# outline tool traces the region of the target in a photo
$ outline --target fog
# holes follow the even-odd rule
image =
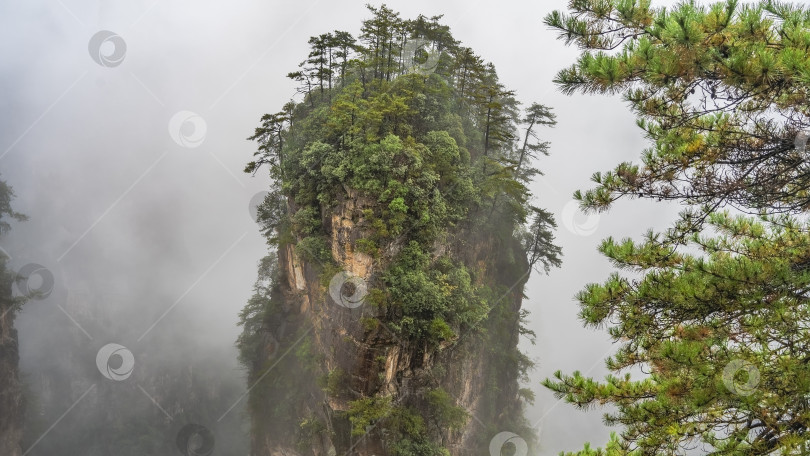
[[[247,140],[262,114],[276,111],[295,94],[294,83],[284,76],[306,57],[308,37],[338,28],[356,34],[367,13],[363,1],[176,1],[82,2],[75,0],[37,0],[0,3],[0,88],[0,174],[16,191],[15,209],[30,216],[28,222],[16,223],[2,245],[15,269],[38,263],[54,276],[50,296],[26,304],[18,319],[22,375],[35,400],[29,407],[28,455],[56,454],[81,436],[93,435],[99,447],[126,455],[126,437],[139,438],[130,426],[138,421],[163,430],[155,439],[170,447],[184,424],[201,423],[215,435],[218,454],[245,454],[248,444],[244,405],[245,386],[235,347],[238,314],[251,293],[257,262],[268,250],[249,211],[250,199],[269,185],[263,172],[254,177],[241,173],[255,146]],[[521,343],[538,365],[528,385],[538,396],[527,417],[539,432],[542,456],[581,448],[583,442],[605,443],[611,430],[601,424],[603,410],[579,411],[557,400],[538,383],[558,369],[604,375],[604,357],[613,350],[606,332],[582,328],[574,296],[586,283],[604,280],[612,268],[595,248],[605,236],[637,237],[649,228],[666,226],[678,208],[629,201],[598,217],[579,214],[570,203],[573,191],[590,187],[590,174],[636,158],[647,145],[626,106],[617,97],[560,95],[551,81],[557,71],[575,60],[576,49],[565,47],[542,23],[543,15],[568,3],[558,0],[538,2],[500,1],[387,1],[387,5],[407,18],[443,14],[455,38],[495,65],[502,81],[526,106],[535,101],[553,107],[559,125],[539,134],[552,143],[551,155],[538,163],[547,174],[533,183],[537,204],[554,212],[559,223],[558,240],[563,249],[563,266],[546,276],[532,275],[526,290],[536,344]],[[116,357],[105,372],[97,363],[100,349],[114,343],[103,352]],[[171,454],[173,449],[158,446],[154,454]],[[171,385],[167,378],[182,378],[181,385]],[[104,29],[116,35],[95,35]]]

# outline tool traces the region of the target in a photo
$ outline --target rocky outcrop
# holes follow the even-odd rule
[[[0,455],[9,456],[22,456],[21,442],[23,435],[23,417],[25,406],[22,386],[19,376],[19,356],[17,332],[14,327],[14,321],[15,313],[4,306],[0,306]],[[10,298],[10,289],[8,294]]]
[[[395,405],[418,411],[424,417],[432,441],[447,449],[452,456],[475,454],[492,433],[509,429],[490,428],[510,416],[522,416],[522,406],[518,394],[518,374],[514,368],[504,369],[497,358],[507,358],[517,351],[519,316],[525,277],[504,277],[498,266],[507,252],[522,252],[516,240],[499,241],[484,234],[457,233],[454,239],[436,243],[433,255],[446,254],[475,270],[478,281],[503,285],[508,291],[495,303],[498,307],[486,321],[482,334],[460,334],[454,339],[435,346],[402,340],[386,323],[385,312],[366,301],[354,308],[335,301],[335,280],[346,282],[345,277],[358,277],[370,288],[390,259],[403,247],[395,241],[379,247],[382,253],[376,258],[358,251],[357,241],[368,236],[362,210],[372,203],[349,192],[349,196],[333,208],[322,208],[324,226],[338,272],[303,258],[290,243],[278,251],[280,293],[284,296],[284,311],[269,317],[266,326],[268,338],[280,341],[282,348],[292,353],[301,342],[291,335],[305,333],[318,360],[316,376],[330,378],[318,388],[309,388],[291,408],[298,416],[288,417],[302,428],[314,421],[320,424],[304,440],[291,434],[300,431],[294,425],[284,430],[259,417],[281,399],[260,399],[253,407],[252,455],[257,456],[296,455],[319,456],[335,455],[378,456],[393,454],[386,440],[387,430],[369,426],[363,435],[352,435],[346,414],[353,401],[363,398],[389,397]],[[427,392],[438,388],[448,393],[454,404],[469,413],[465,424],[455,430],[432,424],[425,397]],[[263,368],[254,369],[252,381],[259,381],[258,372],[267,372],[269,377],[287,375],[273,370],[290,368],[264,361]],[[299,373],[296,387],[307,388],[308,374]],[[269,359],[277,347],[271,343],[262,357]],[[355,295],[357,284],[352,284],[346,295]],[[511,348],[500,353],[498,347]]]

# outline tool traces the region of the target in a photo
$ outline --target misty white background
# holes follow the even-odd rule
[[[110,341],[131,347],[139,364],[138,337],[193,340],[194,345],[167,343],[165,350],[194,350],[183,357],[209,357],[241,376],[236,359],[237,315],[251,293],[257,263],[267,249],[247,209],[252,196],[269,185],[263,170],[252,178],[241,171],[255,149],[247,140],[262,114],[276,111],[294,95],[294,83],[284,76],[308,55],[308,37],[340,28],[358,36],[361,21],[369,16],[362,1],[159,1],[93,2],[73,0],[0,2],[0,174],[17,192],[16,209],[31,216],[2,241],[16,268],[33,261],[49,267],[64,292],[106,290],[126,297],[112,303],[105,331],[97,330],[87,356]],[[566,47],[541,22],[547,12],[565,7],[567,2],[559,1],[387,1],[404,19],[443,14],[455,38],[495,65],[502,81],[526,106],[535,101],[552,107],[559,118],[557,127],[539,133],[552,143],[551,155],[538,163],[545,172],[532,186],[538,204],[554,212],[560,225],[557,238],[563,249],[563,267],[546,276],[532,275],[526,291],[537,343],[521,345],[538,364],[529,385],[538,396],[527,417],[538,427],[543,456],[579,449],[586,440],[601,446],[611,431],[601,424],[601,410],[582,412],[556,400],[539,382],[559,369],[569,373],[576,369],[601,377],[605,372],[603,360],[612,347],[605,332],[582,328],[574,296],[586,283],[604,280],[612,268],[595,249],[604,236],[637,237],[651,227],[664,227],[678,208],[635,201],[622,202],[599,218],[592,235],[581,232],[596,220],[563,211],[575,190],[589,188],[590,174],[636,158],[647,145],[626,106],[616,96],[562,96],[551,82],[556,72],[574,61],[578,50]],[[59,308],[43,309],[44,302],[32,302],[19,318],[22,365],[29,356],[48,363],[40,338],[50,330],[29,317],[34,312],[53,312],[65,326],[75,325]],[[96,64],[88,53],[88,41],[100,29],[121,35],[128,48],[123,64],[109,68]],[[183,110],[197,113],[205,122],[205,139],[197,148],[183,148],[170,137],[169,120]],[[116,319],[115,306],[124,306],[150,323],[170,310],[148,334],[142,320]],[[80,325],[93,316],[70,315]]]

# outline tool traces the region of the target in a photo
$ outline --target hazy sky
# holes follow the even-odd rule
[[[247,140],[263,113],[276,111],[294,95],[294,83],[285,77],[308,54],[307,38],[338,28],[356,34],[367,13],[363,1],[229,1],[155,0],[120,2],[91,2],[75,0],[34,0],[0,3],[0,172],[18,194],[15,207],[32,219],[16,226],[4,243],[15,267],[34,262],[48,267],[65,296],[104,292],[125,297],[112,307],[106,327],[90,331],[81,324],[92,317],[73,314],[69,298],[60,307],[35,301],[20,316],[22,357],[40,350],[47,330],[30,317],[34,313],[51,312],[51,320],[89,332],[88,356],[109,342],[130,347],[138,360],[137,345],[150,336],[168,339],[180,331],[214,353],[238,375],[233,344],[238,333],[237,316],[251,292],[258,260],[267,250],[248,211],[250,198],[269,184],[263,172],[253,179],[241,171],[255,149]],[[606,333],[582,328],[573,296],[587,283],[605,279],[611,267],[595,250],[604,236],[637,236],[672,219],[677,208],[627,201],[597,219],[578,214],[570,204],[573,190],[588,188],[590,174],[638,157],[646,144],[624,103],[606,96],[563,96],[550,82],[558,70],[574,61],[577,49],[567,48],[541,22],[550,10],[566,7],[566,1],[387,1],[404,18],[443,14],[455,37],[497,67],[501,80],[526,105],[536,101],[551,106],[558,116],[558,127],[540,134],[552,143],[551,156],[539,162],[546,173],[532,186],[539,205],[555,213],[560,226],[557,238],[564,250],[563,267],[546,277],[533,275],[526,291],[538,344],[523,346],[538,363],[530,384],[538,398],[528,417],[540,429],[543,456],[580,448],[583,441],[604,444],[610,431],[601,424],[601,411],[582,412],[558,401],[538,383],[558,369],[604,375],[604,356],[612,349]],[[105,29],[118,36],[96,35]]]

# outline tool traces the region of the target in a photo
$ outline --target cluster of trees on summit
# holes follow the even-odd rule
[[[364,21],[359,41],[346,32],[337,31],[309,39],[311,53],[289,77],[299,82],[304,101],[286,103],[280,112],[265,115],[252,137],[259,145],[256,157],[244,170],[251,174],[266,165],[274,184],[273,190],[259,210],[262,224],[271,245],[278,246],[296,240],[297,251],[320,265],[333,261],[323,238],[321,208],[328,208],[345,196],[346,188],[372,196],[379,203],[363,215],[375,231],[359,244],[361,250],[378,258],[381,244],[403,237],[411,244],[415,258],[428,252],[435,241],[448,235],[447,229],[466,223],[469,230],[485,227],[501,231],[502,238],[511,238],[516,228],[529,258],[529,267],[539,266],[546,271],[560,264],[560,250],[553,242],[554,219],[548,211],[531,205],[527,183],[541,171],[532,164],[539,155],[548,154],[549,144],[539,139],[538,129],[556,124],[552,110],[535,102],[522,111],[513,93],[499,82],[494,67],[454,40],[446,26],[438,24],[439,17],[404,20],[386,6],[369,8],[374,18]],[[453,308],[454,319],[467,317]]]
[[[810,125],[810,9],[803,5],[777,1],[700,3],[686,0],[671,8],[653,7],[650,0],[570,0],[567,11],[553,11],[544,23],[581,52],[575,64],[560,71],[554,82],[565,93],[622,95],[650,143],[638,163],[620,163],[612,170],[593,174],[594,188],[574,194],[585,211],[606,211],[620,198],[678,202],[684,210],[666,231],[650,231],[640,240],[605,238],[599,249],[618,269],[602,284],[589,284],[577,295],[585,325],[607,328],[619,350],[605,361],[613,373],[603,380],[559,372],[542,384],[577,407],[612,405],[605,422],[618,428],[604,448],[585,447],[577,455],[708,454],[807,454],[810,422],[810,165],[807,147]],[[286,104],[280,113],[265,116],[254,137],[261,146],[246,172],[267,164],[278,189],[264,207],[265,229],[273,243],[285,242],[284,233],[296,232],[312,255],[326,252],[323,244],[306,236],[317,234],[318,213],[281,209],[287,195],[295,209],[330,203],[342,185],[380,196],[380,212],[367,215],[377,230],[365,247],[374,254],[382,241],[407,233],[413,249],[406,265],[387,278],[385,297],[407,304],[398,327],[408,336],[451,341],[459,329],[474,328],[488,309],[451,304],[476,302],[476,290],[457,286],[468,293],[444,307],[409,314],[407,296],[430,287],[419,279],[399,289],[412,270],[429,271],[425,248],[455,223],[501,223],[508,230],[527,222],[522,240],[531,264],[559,266],[552,214],[528,204],[527,182],[538,173],[531,160],[548,152],[548,144],[538,139],[536,128],[556,123],[550,108],[534,103],[521,114],[514,93],[502,86],[493,67],[456,41],[436,17],[404,20],[384,6],[374,9],[358,40],[343,31],[312,37],[310,55],[290,77],[298,83],[303,102]]]
[[[517,349],[517,330],[529,338],[533,333],[519,322],[526,315],[511,308],[514,285],[523,284],[532,269],[544,272],[560,265],[561,249],[554,242],[552,213],[534,205],[527,185],[537,173],[536,160],[549,152],[549,144],[540,138],[541,129],[557,123],[551,109],[535,102],[523,109],[514,93],[500,82],[494,67],[452,37],[448,27],[439,23],[439,17],[404,19],[385,6],[368,7],[372,17],[364,21],[358,38],[340,30],[310,38],[308,56],[289,77],[296,83],[299,100],[286,103],[279,112],[265,115],[251,138],[259,147],[246,172],[268,171],[272,182],[271,191],[259,208],[259,221],[272,249],[292,247],[298,256],[318,270],[324,286],[341,269],[333,257],[329,228],[333,209],[352,198],[363,211],[357,222],[364,235],[352,247],[372,258],[376,268],[364,303],[375,308],[375,316],[362,318],[368,335],[383,325],[418,359],[440,350],[485,348],[492,361],[485,373],[492,392],[480,403],[479,413],[488,428],[472,446],[483,451],[502,425],[529,433],[521,412],[507,413],[520,404],[515,395],[531,400],[531,390],[518,390],[517,379],[525,377],[533,362]],[[327,425],[316,416],[300,416],[300,404],[319,394],[352,399],[346,418],[353,438],[362,438],[369,426],[384,430],[386,450],[395,455],[446,455],[439,436],[449,429],[461,429],[470,417],[441,386],[444,366],[427,366],[431,390],[407,397],[357,394],[346,387],[344,371],[325,372],[302,326],[279,342],[282,352],[301,336],[296,357],[283,360],[252,394],[251,409],[265,427],[288,430],[303,448]],[[285,305],[278,278],[277,257],[273,253],[261,262],[256,292],[242,313],[243,333],[238,343],[250,377],[259,379],[269,366],[260,362],[267,329],[278,327]],[[483,245],[492,244],[485,275],[470,256]],[[499,399],[499,391],[511,391],[516,391],[507,401]],[[308,371],[312,386],[300,380],[300,371]],[[499,413],[513,418],[493,420]]]

